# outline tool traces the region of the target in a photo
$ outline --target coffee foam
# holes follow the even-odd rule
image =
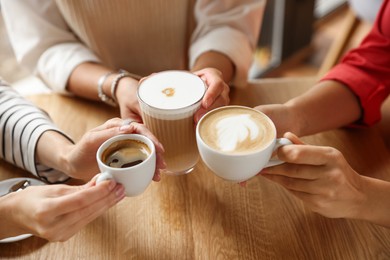
[[[191,73],[184,71],[165,71],[163,72],[157,73],[147,78],[141,82],[138,88],[138,95],[143,111],[149,114],[153,114],[157,113],[167,115],[177,114],[177,109],[183,109],[184,113],[188,112],[186,108],[190,111],[194,105],[198,108],[206,90],[204,82],[197,76]],[[149,107],[145,107],[146,104]]]
[[[237,154],[250,152],[255,150],[259,150],[269,144],[274,137],[274,132],[272,124],[266,116],[250,109],[242,107],[232,107],[217,110],[205,116],[202,120],[200,127],[200,134],[204,142],[214,149],[226,153]]]
[[[260,135],[264,135],[264,129],[258,127],[249,114],[241,114],[243,115],[238,115],[221,119],[216,125],[217,135],[217,144],[220,150],[227,152],[233,151],[237,148],[238,144],[243,142],[249,139],[253,141]]]

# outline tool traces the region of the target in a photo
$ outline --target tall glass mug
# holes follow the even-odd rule
[[[202,99],[205,93],[206,89],[205,83],[197,76],[187,71],[165,71],[153,74],[145,79],[139,84],[137,93],[140,106],[142,113],[143,122],[147,126],[163,145],[165,150],[164,157],[167,167],[162,173],[173,175],[185,174],[191,172],[199,159],[199,155],[196,142],[194,121],[193,117],[196,111],[200,108]]]

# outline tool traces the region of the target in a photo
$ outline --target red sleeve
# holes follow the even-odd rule
[[[381,119],[381,115],[380,111],[381,105],[390,93],[390,7],[389,0],[385,0],[382,6],[372,29],[362,42],[358,48],[352,50],[345,55],[340,63],[331,70],[322,80],[333,80],[338,81],[349,87],[356,95],[359,98],[363,113],[361,119],[357,124],[371,125],[377,122]]]

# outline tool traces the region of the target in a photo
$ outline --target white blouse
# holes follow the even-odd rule
[[[235,64],[236,74],[232,83],[237,86],[245,85],[259,34],[265,0],[116,0],[1,0],[3,15],[12,46],[19,62],[40,77],[53,89],[59,92],[66,92],[65,87],[71,72],[80,64],[86,62],[96,62],[103,63],[115,69],[125,69],[130,72],[144,76],[157,71],[169,69],[190,69],[201,54],[208,51],[218,51],[228,56]]]
[[[31,103],[18,94],[13,88],[0,79],[0,158],[30,172],[44,181],[51,183],[62,182],[70,178],[68,176],[54,169],[39,165],[35,161],[35,153],[38,140],[43,133],[50,130],[59,132],[68,138],[65,134],[61,133],[49,118],[48,114]]]

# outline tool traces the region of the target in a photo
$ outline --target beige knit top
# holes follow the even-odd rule
[[[56,0],[59,8],[69,26],[79,38],[97,54],[105,64],[117,69],[121,68],[142,75],[147,75],[153,72],[169,69],[184,69],[188,68],[187,52],[189,41],[189,36],[194,28],[191,24],[193,20],[193,1],[177,0],[162,1],[148,0]]]
[[[172,69],[190,69],[201,54],[208,51],[217,51],[229,57],[235,65],[236,73],[233,84],[238,85],[245,85],[249,68],[251,64],[258,37],[265,0],[42,0],[36,1],[26,0],[2,1],[2,10],[12,45],[19,62],[41,77],[55,91],[66,92],[66,85],[70,75],[77,66],[85,62],[100,62],[115,69],[125,69],[130,72],[145,76],[158,71]]]

